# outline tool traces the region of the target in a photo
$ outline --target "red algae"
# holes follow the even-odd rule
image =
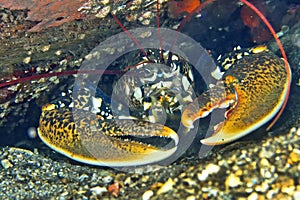
[[[39,32],[45,29],[58,26],[66,22],[72,21],[78,19],[83,19],[85,16],[77,10],[87,1],[85,0],[63,0],[59,1],[49,0],[0,0],[0,7],[7,8],[13,10],[28,10],[28,15],[26,19],[30,21],[39,22],[39,23],[27,31],[30,32]]]
[[[272,37],[271,33],[269,31],[265,25],[261,20],[261,19],[252,9],[245,5],[244,5],[241,10],[241,17],[245,26],[248,26],[251,30],[251,34],[253,42],[258,43],[262,43],[270,40]],[[258,1],[255,1],[251,3],[260,10],[262,14],[265,14],[266,13],[262,2]]]
[[[191,13],[197,8],[200,6],[200,1],[198,0],[184,0],[180,1],[170,0],[168,3],[169,9],[173,16],[174,15],[176,17],[178,16],[182,13],[186,13],[190,14]]]

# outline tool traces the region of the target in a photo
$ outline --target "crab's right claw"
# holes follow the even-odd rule
[[[39,136],[44,143],[54,150],[70,158],[80,162],[101,166],[119,167],[128,166],[143,165],[160,161],[171,156],[176,151],[178,142],[178,136],[176,132],[165,126],[157,123],[153,123],[128,119],[120,120],[122,119],[98,120],[96,116],[86,111],[82,111],[75,117],[70,109],[66,108],[57,109],[51,104],[43,107],[43,111],[40,120],[40,125],[38,129]],[[147,139],[155,137],[159,142],[162,139],[171,140],[170,145],[166,148],[162,148],[148,143]]]
[[[89,139],[86,144],[96,144],[91,149],[95,158],[99,161],[109,166],[124,166],[143,165],[158,162],[171,156],[176,151],[178,143],[178,136],[176,132],[170,128],[161,124],[129,119],[115,119],[114,121],[110,120],[106,123],[102,122],[101,126],[107,130],[106,128],[111,131],[104,132],[106,136],[106,140],[101,140],[104,135],[97,134],[101,141],[101,145],[93,142],[94,140]],[[160,140],[168,140],[169,148],[162,148],[152,143],[160,143]],[[107,149],[107,154],[97,153],[103,151],[103,149]],[[150,140],[156,137],[155,141],[150,142],[145,140]],[[98,152],[97,148],[101,148]],[[123,139],[128,138],[130,139]]]

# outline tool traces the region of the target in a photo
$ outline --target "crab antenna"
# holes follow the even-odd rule
[[[121,28],[131,39],[138,47],[147,59],[149,62],[150,60],[146,52],[140,44],[134,37],[126,28],[117,17],[115,14],[111,13],[111,14],[117,23]]]
[[[271,33],[277,43],[285,62],[285,66],[287,74],[288,84],[288,90],[285,99],[281,108],[274,119],[266,129],[268,132],[277,121],[281,115],[283,111],[286,106],[289,96],[290,92],[291,80],[291,73],[287,58],[287,57],[281,42],[280,41],[275,31],[272,26],[263,14],[252,4],[246,0],[239,0],[246,5],[256,13],[265,24]]]
[[[39,74],[26,77],[24,77],[14,80],[6,82],[0,83],[0,88],[4,88],[5,87],[23,82],[29,81],[36,80],[43,78],[46,78],[56,76],[66,76],[76,74],[100,74],[98,73],[110,74],[114,75],[115,74],[121,74],[125,73],[123,71],[115,70],[75,70],[69,70],[71,71],[57,72],[47,73],[43,74]]]
[[[163,47],[163,41],[161,36],[160,23],[160,8],[159,1],[157,1],[156,4],[157,11],[156,14],[157,28],[158,36],[160,44],[160,57],[161,61],[163,59],[163,55],[162,51]]]

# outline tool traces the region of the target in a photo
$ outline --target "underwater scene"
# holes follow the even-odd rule
[[[202,199],[251,200],[280,199],[295,200],[300,199],[300,0],[93,0],[0,0],[0,199],[139,199],[144,200],[167,199],[193,200]]]

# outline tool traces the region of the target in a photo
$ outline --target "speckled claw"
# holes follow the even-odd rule
[[[214,109],[219,108],[227,108],[231,106],[232,108],[236,101],[236,96],[235,92],[228,87],[225,86],[225,82],[219,82],[217,85],[208,90],[204,92],[201,96],[194,100],[194,102],[188,105],[188,106],[184,111],[182,115],[181,121],[184,126],[188,128],[194,128],[193,124],[197,119],[207,117]]]
[[[236,95],[236,101],[227,113],[225,121],[216,126],[214,134],[210,137],[201,140],[202,143],[208,145],[219,145],[234,141],[248,134],[263,125],[274,117],[280,109],[284,102],[288,93],[288,86],[290,81],[287,74],[284,61],[269,51],[264,51],[245,56],[234,63],[224,74],[222,82],[226,84],[224,89],[222,89],[230,92],[219,93],[217,92],[218,101],[214,101],[214,98],[207,98],[207,93],[212,94],[213,89],[201,95],[197,101],[200,109],[195,110],[195,102],[188,106],[184,112],[182,118],[182,124],[188,127],[192,127],[191,124],[198,118],[206,116],[209,113],[215,108],[222,104],[215,102],[221,102],[229,97],[229,100],[234,100],[231,91],[233,91]]]
[[[41,140],[51,148],[70,158],[84,163],[102,166],[118,167],[125,166],[142,165],[160,161],[172,155],[177,150],[178,138],[176,132],[169,128],[160,124],[126,119],[122,120],[121,119],[99,120],[97,116],[85,111],[81,111],[75,115],[67,108],[55,109],[54,106],[48,105],[43,107],[43,111],[40,120],[40,125],[38,129],[38,133]],[[164,149],[138,141],[133,141],[133,137],[152,137],[163,138],[167,138],[173,141],[172,147],[168,149]],[[130,139],[123,139],[123,137],[130,137]]]

